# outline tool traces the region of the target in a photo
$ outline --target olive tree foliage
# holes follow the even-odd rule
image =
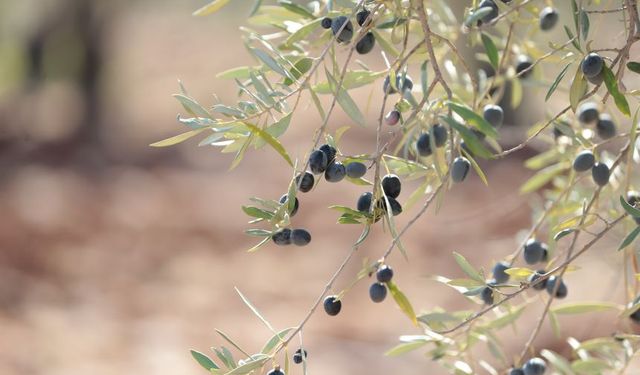
[[[632,190],[640,185],[637,116],[640,91],[624,86],[624,76],[640,73],[640,64],[630,52],[640,37],[638,6],[635,0],[459,0],[465,6],[453,9],[447,0],[380,0],[256,1],[244,28],[245,47],[257,64],[221,72],[218,77],[235,80],[238,90],[238,103],[202,105],[183,88],[175,96],[190,116],[177,118],[189,130],[151,146],[170,146],[198,136],[201,145],[220,147],[223,153],[236,153],[231,168],[237,167],[248,150],[263,148],[279,154],[292,179],[282,182],[284,195],[278,200],[250,197],[252,204],[241,207],[251,219],[247,234],[259,238],[250,253],[266,246],[307,245],[312,234],[295,226],[294,213],[305,208],[297,197],[312,190],[323,176],[328,182],[355,183],[367,190],[352,207],[334,206],[340,223],[359,228],[357,239],[312,305],[292,328],[276,329],[239,290],[238,295],[273,334],[262,348],[242,348],[221,331],[217,331],[229,345],[216,348],[211,356],[192,350],[193,357],[212,374],[283,373],[293,371],[289,359],[304,364],[308,358],[297,340],[311,317],[323,309],[329,316],[338,314],[343,303],[348,303],[349,284],[342,290],[334,284],[374,226],[382,226],[389,235],[388,247],[352,277],[352,284],[376,275],[370,294],[373,302],[381,302],[388,294],[417,329],[412,335],[400,336],[400,343],[385,354],[394,356],[421,349],[451,373],[569,374],[623,372],[640,346],[640,336],[632,334],[633,323],[639,322],[637,245],[633,244],[640,231],[640,196]],[[496,265],[473,265],[457,252],[452,254],[466,278],[432,277],[468,298],[470,307],[461,311],[432,310],[415,313],[414,304],[393,281],[388,259],[395,250],[409,258],[411,251],[403,246],[402,237],[428,209],[437,210],[452,185],[463,183],[469,173],[476,173],[485,184],[491,184],[479,165],[510,156],[533,141],[546,144],[545,151],[525,161],[525,166],[537,172],[519,189],[522,194],[537,192],[546,203],[534,212],[533,223],[521,244]],[[571,289],[562,276],[579,268],[575,264],[610,232],[625,238],[616,249],[599,249],[623,258],[624,302],[596,301],[561,303]],[[569,357],[534,345],[543,324],[549,324],[560,338],[562,315],[616,310],[624,330],[608,337],[595,337],[583,342],[567,337],[572,353]],[[544,120],[527,125],[526,136],[514,148],[501,148],[502,106],[520,107],[524,90],[564,105],[556,112],[543,108]],[[519,356],[507,357],[496,332],[516,324],[521,314],[533,304],[541,293],[545,304],[533,330],[525,334]],[[306,120],[296,113],[316,109],[322,120],[312,132],[306,157],[294,161],[280,139],[293,122]],[[351,155],[339,148],[347,127],[333,128],[332,115],[342,110],[356,126],[364,126],[377,135],[367,154]],[[354,101],[349,91],[366,86],[384,93],[383,100],[370,106],[381,109],[374,124],[366,123],[361,103]],[[214,0],[194,13],[198,17],[223,11],[229,0]],[[398,198],[402,181],[417,180],[421,185],[400,202]],[[606,29],[615,40],[602,46],[592,38],[594,28]],[[372,70],[357,55],[370,53],[386,66],[381,70]],[[490,356],[478,359],[470,353],[478,345],[488,345]],[[411,215],[404,226],[396,226],[394,215]],[[557,7],[570,12],[559,17]]]

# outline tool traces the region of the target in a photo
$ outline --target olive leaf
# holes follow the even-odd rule
[[[388,288],[395,301],[402,311],[407,315],[414,325],[417,325],[417,319],[413,308],[410,302],[403,292],[398,288],[396,284],[392,282],[388,282],[387,285]]]
[[[579,65],[578,67],[571,85],[569,94],[570,104],[573,111],[575,113],[580,102],[586,93],[588,86],[587,81]]]
[[[190,352],[193,358],[204,368],[209,371],[214,370],[218,370],[219,368],[212,359],[211,359],[206,355],[198,351],[194,350],[190,350]]]
[[[608,66],[604,65],[603,68],[602,73],[604,77],[604,82],[606,86],[608,91],[614,99],[616,105],[620,111],[627,116],[630,116],[630,110],[628,102],[624,95],[619,91],[618,83],[616,77]]]
[[[212,14],[220,10],[221,9],[231,1],[229,0],[216,0],[212,1],[208,4],[204,6],[193,12],[194,17],[195,16],[204,16]]]

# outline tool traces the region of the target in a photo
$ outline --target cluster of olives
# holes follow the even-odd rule
[[[599,112],[598,105],[594,102],[585,102],[580,105],[577,112],[579,122],[584,125],[591,125],[595,123],[596,132],[599,137],[605,140],[614,137],[617,133],[615,124],[609,114]]]
[[[311,242],[311,235],[307,230],[303,229],[295,229],[283,228],[278,231],[272,235],[272,239],[274,243],[278,245],[283,246],[294,244],[297,246],[305,246]]]
[[[551,296],[556,288],[555,297],[561,299],[566,297],[568,293],[568,289],[562,278],[555,276],[551,276],[545,281],[541,282],[541,284],[544,284],[546,290]],[[556,283],[559,285],[556,287]]]
[[[483,118],[490,124],[496,128],[498,128],[502,126],[504,119],[504,111],[499,105],[493,104],[486,104],[483,109]],[[468,159],[462,156],[457,158],[452,162],[451,173],[452,181],[456,183],[464,181],[467,175],[471,165]],[[463,140],[460,145],[463,150],[468,154],[473,156],[473,152],[468,147]],[[482,141],[485,137],[484,133],[474,128],[471,131]]]
[[[488,305],[492,305],[494,302],[494,287],[498,284],[502,284],[506,283],[509,279],[509,274],[505,272],[510,268],[509,264],[505,262],[498,262],[494,267],[492,271],[493,279],[487,281],[486,286],[481,290],[480,295],[483,302]]]
[[[381,302],[386,298],[387,292],[387,285],[391,280],[393,276],[393,270],[389,266],[385,265],[381,265],[378,269],[376,273],[376,277],[377,281],[370,286],[369,293],[370,297],[372,301],[377,303]]]
[[[382,217],[377,210],[387,213],[387,200],[388,202],[393,216],[396,216],[402,213],[402,207],[396,198],[400,195],[401,189],[401,182],[398,176],[394,174],[388,174],[383,177],[381,181],[382,190],[386,198],[384,197],[378,198],[375,203],[374,212],[374,220],[377,222]],[[358,199],[356,206],[357,210],[364,213],[370,213],[373,201],[373,193],[369,192],[364,192]]]
[[[416,149],[419,155],[425,157],[430,156],[433,151],[431,147],[431,139],[433,136],[434,145],[438,148],[442,147],[446,144],[448,133],[446,128],[440,124],[436,123],[431,128],[430,132],[424,133],[417,138],[416,145]]]
[[[495,264],[492,270],[493,277],[482,290],[480,294],[481,298],[485,304],[490,305],[494,303],[494,285],[507,283],[511,276],[506,272],[510,267],[509,263],[502,261]],[[563,298],[567,296],[568,290],[566,285],[561,278],[553,276],[539,282],[535,282],[547,271],[543,270],[538,270],[531,275],[528,280],[534,289],[539,290],[546,289],[550,296],[556,287],[555,285],[559,282],[555,296],[557,298]],[[547,245],[534,239],[529,239],[525,244],[523,251],[523,256],[526,263],[532,265],[541,262],[546,262],[548,259],[548,250]],[[640,195],[638,195],[638,202],[640,202]]]
[[[534,239],[529,239],[525,244],[523,254],[526,263],[532,265],[541,262],[546,262],[548,259],[548,248],[546,244]],[[547,292],[551,295],[556,287],[556,283],[559,283],[555,295],[556,298],[563,298],[567,296],[568,292],[567,286],[562,279],[556,276],[552,276],[547,279],[540,281],[533,285],[533,288],[537,290],[541,290],[546,288]],[[531,283],[535,282],[542,275],[547,272],[544,270],[539,270],[530,275],[529,282]]]
[[[395,83],[395,89],[391,84],[391,80],[389,76],[385,77],[383,84],[383,92],[390,95],[400,92],[403,95],[410,92],[413,88],[413,82],[409,75],[403,74],[396,74]]]
[[[305,193],[311,191],[315,183],[315,179],[314,175],[323,174],[327,182],[339,182],[347,176],[351,178],[361,178],[366,174],[367,168],[363,163],[356,161],[352,161],[345,166],[343,163],[336,161],[337,150],[329,144],[324,144],[318,150],[314,150],[309,156],[308,163],[310,171],[306,171],[297,175],[295,181],[299,191]],[[288,245],[292,243],[299,246],[307,245],[311,240],[311,235],[307,230],[301,229],[293,229],[283,228],[272,235],[273,241],[279,245]],[[293,207],[289,212],[289,216],[294,216],[297,212],[299,208],[299,201],[296,196]],[[282,205],[288,203],[288,195],[284,194],[279,201]]]
[[[312,180],[314,180],[313,174],[318,175],[324,173],[325,180],[329,182],[339,182],[347,176],[351,178],[361,178],[366,174],[367,168],[363,163],[356,161],[352,161],[345,166],[344,164],[336,160],[336,149],[328,144],[324,144],[317,150],[315,150],[310,154],[308,162],[311,173],[307,172],[304,175],[309,175]],[[310,185],[313,186],[313,181]]]
[[[394,272],[389,266],[383,264],[379,266],[378,270],[376,272],[376,282],[371,285],[369,291],[369,295],[372,301],[378,303],[382,302],[387,297],[387,283],[391,282]],[[338,315],[341,310],[342,305],[341,300],[338,299],[336,295],[330,295],[324,298],[323,307],[327,315],[333,316]]]
[[[522,368],[513,368],[509,371],[509,375],[543,375],[546,370],[546,363],[543,359],[536,357],[530,359],[526,362]]]
[[[321,22],[322,27],[326,29],[331,29],[338,42],[347,43],[352,39],[354,32],[353,24],[352,23],[347,16],[339,16],[335,18],[325,17]],[[360,54],[366,54],[370,52],[375,45],[375,35],[369,30],[356,44],[355,50]],[[371,13],[367,9],[359,11],[356,15],[356,20],[359,26],[364,27],[368,26],[371,22]]]
[[[541,290],[545,289],[549,295],[552,295],[557,283],[559,283],[555,294],[555,298],[559,298],[561,299],[566,297],[568,293],[568,289],[566,285],[562,279],[556,276],[550,276],[549,278],[536,283],[536,281],[547,271],[543,270],[538,270],[531,275],[528,280],[532,285],[535,290]]]
[[[591,150],[584,150],[579,153],[574,160],[573,165],[573,169],[577,172],[584,172],[591,169],[592,174],[592,178],[595,183],[600,186],[604,186],[608,183],[610,175],[610,169],[605,163],[595,162],[595,157]]]

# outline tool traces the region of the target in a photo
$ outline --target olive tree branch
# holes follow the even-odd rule
[[[292,339],[300,332],[316,310],[325,296],[331,289],[335,281],[343,271],[363,241],[359,241],[352,245],[351,249],[338,268],[326,284],[324,288],[302,320],[291,334],[289,334],[288,338],[281,342],[272,354],[273,357],[280,351],[287,346]],[[369,229],[365,227],[364,231]],[[363,232],[362,236],[366,232]]]
[[[452,98],[452,91],[443,76],[436,57],[431,38],[433,36],[427,17],[423,1],[421,0],[414,0],[424,35],[424,42],[426,46],[430,61],[431,61],[435,76],[434,80],[439,82],[445,91],[448,98],[450,101]]]
[[[435,198],[439,193],[448,180],[448,175],[445,176],[438,185],[433,192],[425,202],[420,210],[401,230],[395,238],[391,242],[391,243],[381,259],[384,261],[390,254],[393,250],[400,239],[405,233],[427,210]]]
[[[569,247],[568,248],[566,258],[564,265],[557,276],[558,282],[554,283],[553,289],[550,294],[548,300],[542,313],[539,318],[535,328],[532,332],[529,338],[525,344],[517,362],[521,362],[527,353],[541,329],[542,325],[545,320],[558,289],[561,283],[562,276],[564,275],[570,262],[575,246],[582,231],[583,230],[577,229],[574,233]],[[577,228],[580,228],[584,223],[591,209],[598,198],[604,186],[599,186],[594,193],[584,210]],[[624,156],[629,148],[630,142],[627,143],[620,152],[616,160],[611,169],[613,171],[617,166]],[[609,227],[610,223],[607,223],[607,227]]]
[[[574,254],[567,260],[562,263],[533,281],[522,285],[519,289],[514,292],[504,294],[505,298],[473,314],[452,328],[433,332],[440,334],[447,334],[452,333],[476,320],[497,307],[505,303],[519,295],[528,289],[546,280],[555,273],[584,253],[590,248],[610,230],[614,227],[628,215],[625,213],[614,220],[594,237],[594,238],[582,247],[579,251]]]

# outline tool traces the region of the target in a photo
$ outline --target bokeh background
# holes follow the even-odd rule
[[[325,208],[331,204],[353,205],[362,188],[346,184],[322,184],[312,193],[301,196],[301,208],[294,225],[310,229],[314,241],[305,248],[277,248],[269,245],[252,255],[243,251],[253,245],[253,239],[242,235],[247,219],[239,208],[252,196],[276,198],[285,191],[292,171],[269,149],[248,153],[241,167],[228,171],[233,156],[189,142],[167,149],[153,149],[148,144],[181,131],[174,117],[182,110],[171,94],[177,92],[179,78],[194,97],[207,104],[214,103],[214,92],[223,103],[235,101],[234,83],[214,78],[217,72],[243,64],[254,64],[243,46],[240,30],[253,2],[239,0],[213,17],[195,18],[190,15],[203,1],[0,0],[0,375],[203,374],[189,354],[190,347],[207,353],[209,347],[225,344],[213,330],[222,329],[249,350],[258,351],[271,334],[242,303],[233,288],[237,286],[277,328],[293,326],[303,317],[358,235],[355,227],[334,224],[338,214]],[[540,199],[517,194],[518,187],[533,173],[522,167],[522,161],[536,152],[537,143],[510,158],[483,164],[492,184],[487,189],[475,175],[448,194],[439,213],[424,215],[404,241],[412,261],[406,262],[397,253],[390,259],[397,281],[419,311],[437,308],[480,308],[449,289],[430,280],[429,275],[463,276],[450,255],[455,250],[486,269],[515,249]],[[376,306],[368,300],[367,281],[357,284],[345,298],[342,314],[334,318],[318,313],[310,321],[303,337],[312,373],[423,374],[444,372],[419,351],[396,359],[381,355],[396,343],[398,335],[419,333],[390,300]],[[618,257],[595,254],[580,260],[581,271],[567,275],[570,299],[622,298]],[[585,321],[562,320],[564,337],[555,338],[546,324],[536,344],[568,355],[567,335],[582,339],[630,328],[615,322],[614,315],[593,314]],[[281,139],[293,156],[302,158],[310,145],[310,133],[320,122],[313,108],[294,116],[290,131]],[[530,124],[564,103],[552,103],[545,108],[540,89],[528,88],[522,110],[508,114],[509,124]],[[389,236],[377,228],[338,282],[337,289],[347,287],[364,258],[375,259],[385,251]],[[507,328],[500,336],[505,343],[508,357],[517,353],[532,328],[539,309],[533,308],[516,329]],[[344,151],[354,154],[369,152],[375,139],[372,129],[353,129],[345,136]],[[596,251],[612,254],[623,233],[614,233]],[[373,122],[377,113],[378,89],[374,92],[365,114]],[[351,124],[339,109],[331,123],[332,129]],[[512,125],[506,138],[516,143],[526,128]],[[369,99],[369,89],[354,94],[364,102]],[[415,186],[407,182],[402,198],[406,199]],[[403,225],[415,210],[398,218]],[[488,355],[481,344],[476,355]]]

